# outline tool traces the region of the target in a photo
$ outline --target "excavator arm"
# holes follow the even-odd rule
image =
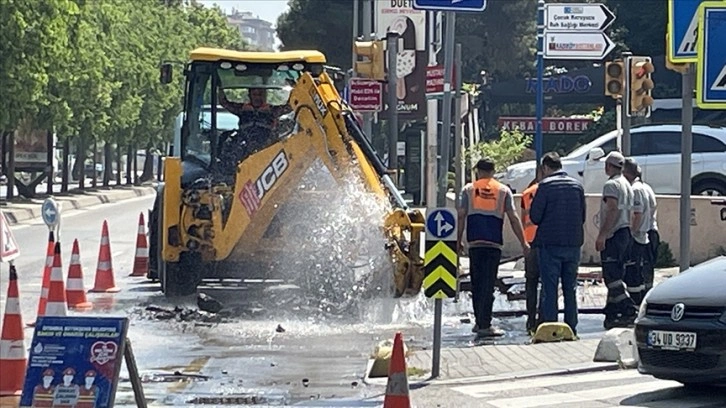
[[[420,236],[424,229],[424,217],[419,211],[409,209],[387,172],[385,167],[371,146],[349,110],[344,104],[328,75],[324,72],[315,78],[309,73],[304,73],[298,80],[290,94],[289,103],[294,112],[297,125],[292,133],[243,159],[238,165],[234,186],[203,180],[183,189],[178,181],[181,176],[182,168],[179,158],[168,158],[165,167],[166,188],[163,193],[163,261],[168,262],[179,262],[183,253],[191,251],[198,254],[202,261],[215,263],[241,259],[264,248],[269,249],[265,236],[279,208],[290,199],[307,170],[319,158],[337,181],[342,182],[350,172],[357,172],[371,193],[390,202],[392,208],[381,222],[381,231],[386,237],[386,246],[394,265],[392,285],[397,297],[418,294],[423,280],[423,260],[420,255]]]

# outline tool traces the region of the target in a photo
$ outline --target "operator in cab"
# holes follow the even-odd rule
[[[223,88],[218,87],[219,102],[225,109],[239,118],[239,130],[243,133],[247,130],[256,127],[265,129],[272,131],[276,128],[278,118],[292,111],[288,104],[280,105],[271,105],[267,103],[267,90],[264,88],[249,88],[248,92],[249,98],[249,102],[239,103],[228,100]]]

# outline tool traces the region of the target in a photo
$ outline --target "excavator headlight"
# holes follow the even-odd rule
[[[230,69],[232,66],[233,65],[229,62],[225,62],[227,61],[220,63],[220,68],[223,69]]]

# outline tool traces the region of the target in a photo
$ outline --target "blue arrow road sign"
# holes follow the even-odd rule
[[[42,218],[48,227],[53,227],[58,224],[59,216],[58,206],[54,200],[47,198],[43,203],[41,208]]]
[[[433,208],[427,215],[426,225],[427,233],[427,240],[456,240],[456,217],[453,210],[448,208]]]
[[[451,11],[474,12],[480,12],[485,10],[487,2],[487,0],[414,0],[413,8],[418,10],[441,11]]]
[[[668,58],[673,62],[696,62],[697,58],[697,52],[698,18],[697,13],[699,5],[705,0],[668,0],[668,40],[667,48]]]
[[[697,105],[704,109],[726,109],[726,52],[724,52],[724,44],[726,44],[726,2],[716,2],[712,1],[703,4],[699,10],[699,35],[702,39],[699,43],[697,70]]]

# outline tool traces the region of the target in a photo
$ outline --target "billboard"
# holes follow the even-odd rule
[[[426,68],[427,64],[426,29],[426,12],[412,9],[412,2],[396,0],[375,0],[375,31],[378,38],[384,39],[389,31],[399,32],[401,38],[397,60],[397,84],[398,112],[400,120],[422,120],[426,115]],[[387,93],[387,89],[383,92]]]
[[[15,132],[15,169],[21,171],[45,171],[47,164],[48,142],[47,144],[48,131],[45,129],[35,129],[32,121],[26,120],[19,125]]]

